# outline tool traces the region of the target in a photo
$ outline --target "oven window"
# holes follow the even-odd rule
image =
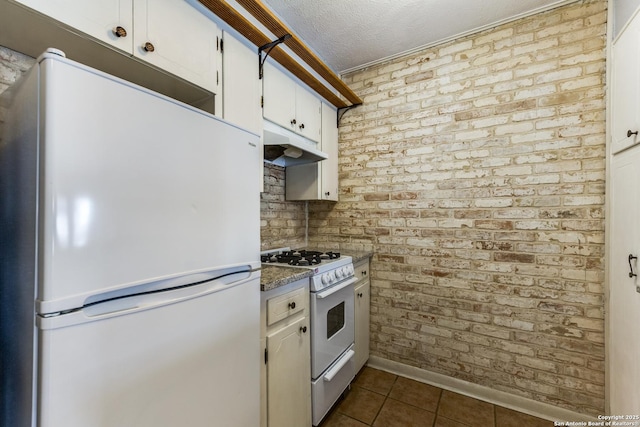
[[[328,311],[327,316],[327,339],[329,339],[333,336],[344,327],[345,323],[345,303],[344,301],[339,304]]]

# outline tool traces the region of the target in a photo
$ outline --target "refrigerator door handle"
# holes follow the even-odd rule
[[[152,309],[171,304],[225,290],[252,280],[259,280],[261,271],[244,271],[235,273],[245,273],[247,276],[235,281],[223,280],[219,277],[180,286],[112,298],[107,300],[94,302],[77,309],[46,316],[37,316],[36,320],[37,326],[41,329],[55,329],[133,313],[144,310]],[[256,285],[256,293],[259,293],[259,285]]]
[[[69,295],[65,298],[36,300],[36,313],[44,317],[68,313],[79,310],[83,307],[112,299],[146,293],[153,291],[179,287],[203,281],[219,278],[226,283],[240,279],[239,274],[244,274],[248,277],[250,271],[256,270],[251,263],[242,263],[240,264],[221,266],[214,269],[206,269],[184,272],[174,275],[151,278],[135,282],[115,284],[111,287],[105,287],[98,293],[94,292],[81,293]]]

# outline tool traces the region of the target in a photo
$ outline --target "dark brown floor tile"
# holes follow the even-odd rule
[[[386,398],[382,395],[360,387],[354,386],[344,400],[339,405],[336,410],[336,412],[341,413],[350,417],[368,424],[371,424],[380,410]]]
[[[468,427],[468,425],[440,416],[438,416],[435,423],[434,427]]]
[[[438,415],[456,421],[475,427],[491,427],[495,425],[494,414],[494,405],[456,393],[444,390],[442,395],[438,409]]]
[[[389,395],[391,398],[435,413],[439,402],[442,389],[413,380],[402,377],[398,377],[393,386]]]
[[[367,367],[364,367],[357,376],[353,384],[371,391],[382,394],[386,396],[388,394],[396,380],[397,376],[393,374],[379,370]]]
[[[496,406],[496,427],[551,427],[555,424],[551,421],[546,420],[505,408]]]
[[[435,417],[434,413],[410,405],[390,398],[387,398],[373,425],[376,427],[432,427]]]
[[[333,412],[321,423],[320,427],[366,427],[370,424],[365,424],[361,422],[338,412]]]

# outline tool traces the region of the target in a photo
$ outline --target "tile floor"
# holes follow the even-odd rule
[[[372,368],[366,366],[358,375],[352,385],[351,391],[340,401],[336,404],[325,420],[321,423],[321,427],[364,427],[368,426],[383,427],[537,427],[552,427],[554,423],[452,392]]]

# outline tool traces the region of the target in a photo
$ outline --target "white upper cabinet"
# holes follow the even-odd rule
[[[339,172],[338,163],[339,158],[338,147],[338,138],[337,115],[336,109],[326,103],[322,103],[322,140],[321,149],[328,155],[328,159],[320,162],[321,174],[321,187],[320,191],[321,199],[326,200],[338,201],[338,170]]]
[[[327,154],[328,158],[319,162],[286,167],[286,200],[323,200],[338,201],[338,141],[337,110],[323,102],[321,122],[322,135],[320,147],[321,151]]]
[[[134,55],[158,67],[215,93],[219,93],[219,78],[216,61],[217,43],[221,35],[216,24],[184,0],[134,0],[134,20],[135,30],[133,34]]]
[[[296,84],[295,86],[296,90],[296,122],[297,130],[293,130],[313,141],[319,142],[321,137],[321,101],[313,93],[301,86]]]
[[[261,89],[260,81],[258,77],[258,59],[257,48],[251,48],[229,34],[225,32],[223,36],[224,45],[223,52],[223,118],[230,122],[238,125],[257,134],[262,134],[262,115],[260,103]]]
[[[612,155],[640,142],[638,131],[640,131],[640,16],[636,14],[614,43],[612,50],[612,84],[611,107]]]
[[[132,0],[20,0],[16,1],[56,20],[68,25],[105,43],[116,47],[127,52],[132,52],[133,46],[133,39],[131,35],[133,31],[133,11]]]
[[[216,23],[211,20],[187,2],[183,0],[18,0],[18,2],[86,34],[106,44],[117,48],[144,61],[214,93],[219,93],[220,77],[217,61],[217,38],[220,34]]]
[[[321,132],[321,101],[311,92],[300,85],[267,61],[264,66],[263,81],[263,114],[264,118],[316,142],[320,142]]]
[[[263,84],[263,117],[288,129],[295,131],[296,102],[296,87],[295,82],[288,77],[282,72],[268,62],[264,63]]]

